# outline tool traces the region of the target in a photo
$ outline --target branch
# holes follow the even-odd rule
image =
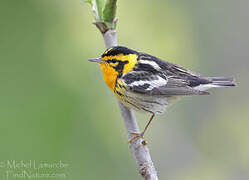
[[[92,6],[93,13],[95,18],[96,22],[94,23],[101,32],[102,33],[106,48],[109,48],[113,46],[117,46],[117,39],[115,27],[116,25],[117,19],[115,19],[116,5],[116,0],[106,0],[105,4],[102,3],[105,1],[97,0],[87,0]],[[130,143],[131,151],[135,158],[138,166],[139,172],[144,179],[145,180],[158,180],[157,173],[153,164],[146,142],[143,138],[138,138]],[[120,101],[119,104],[121,112],[126,129],[127,133],[129,139],[131,139],[134,135],[129,132],[133,132],[140,133],[133,111],[124,106]]]

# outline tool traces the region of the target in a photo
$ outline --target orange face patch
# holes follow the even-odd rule
[[[118,72],[109,65],[107,64],[102,63],[101,62],[100,67],[104,74],[104,79],[106,83],[110,89],[114,90],[115,86],[116,79],[118,75]]]
[[[117,77],[119,73],[112,67],[115,64],[113,63],[100,63],[100,67],[104,74],[104,79],[109,88],[110,88],[113,90],[114,90]],[[125,64],[123,69],[122,72],[124,74],[130,72],[134,67],[137,61],[137,57],[139,57],[135,54],[131,54],[127,55],[119,54],[120,55],[110,56],[105,56],[101,58],[104,61],[115,59],[119,61],[125,61],[129,62]],[[118,63],[117,61],[116,63]]]

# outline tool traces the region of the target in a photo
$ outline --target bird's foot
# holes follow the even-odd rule
[[[144,134],[144,132],[139,133],[137,132],[131,132],[129,133],[134,135],[128,142],[129,144],[133,143],[136,139],[141,138],[143,138]]]

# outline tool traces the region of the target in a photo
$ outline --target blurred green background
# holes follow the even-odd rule
[[[135,162],[130,152],[127,142],[127,138],[117,103],[114,96],[104,83],[101,71],[97,65],[88,62],[87,59],[101,55],[105,49],[102,37],[95,26],[91,24],[93,19],[89,5],[77,0],[0,0],[0,7],[0,169],[0,179],[6,179],[6,171],[10,170],[5,163],[9,160],[23,161],[34,160],[38,162],[57,162],[61,160],[69,165],[66,169],[52,169],[45,171],[52,172],[65,173],[66,177],[60,179],[75,180],[79,179],[90,180],[104,179],[113,180],[141,179],[138,174]],[[192,97],[185,97],[169,108],[166,114],[156,117],[146,135],[153,160],[161,180],[249,180],[249,83],[248,79],[249,73],[248,49],[249,45],[249,25],[248,21],[249,13],[249,3],[245,0],[195,1],[175,0],[139,0],[135,1],[119,0],[118,5],[117,16],[119,20],[117,28],[119,44],[155,55],[166,60],[176,63],[207,76],[234,76],[239,87],[228,89],[219,89],[211,90],[212,96]],[[143,128],[149,116],[136,113],[139,124]],[[22,172],[16,168],[15,173]],[[13,176],[8,179],[19,179]],[[29,171],[35,172],[34,168]]]

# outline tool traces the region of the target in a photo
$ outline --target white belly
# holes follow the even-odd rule
[[[131,92],[125,92],[127,93],[123,96],[122,97],[117,95],[117,96],[124,105],[137,111],[144,112],[148,112],[158,114],[160,114],[164,112],[171,101],[172,98],[167,97],[163,96],[150,96],[146,95],[146,96],[140,94],[136,94]]]

